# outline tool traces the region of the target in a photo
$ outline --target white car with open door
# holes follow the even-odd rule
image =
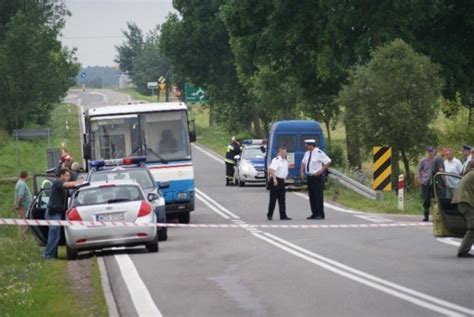
[[[443,173],[437,173],[434,177],[433,187],[436,204],[433,216],[433,234],[437,237],[458,237],[460,238],[464,236],[467,230],[467,226],[466,221],[462,214],[458,211],[457,206],[451,203],[454,193],[457,189],[461,180],[461,176],[454,174],[447,173],[441,172]]]
[[[66,212],[66,220],[71,221],[116,222],[123,222],[141,224],[149,224],[149,226],[109,226],[100,223],[90,226],[77,225],[65,227],[66,246],[68,259],[76,259],[78,251],[100,249],[121,246],[131,246],[144,245],[149,252],[159,252],[156,222],[156,215],[153,209],[151,202],[160,198],[156,193],[150,193],[146,196],[139,184],[133,181],[114,181],[113,183],[103,182],[92,183],[88,186],[77,189],[72,195],[69,208]]]

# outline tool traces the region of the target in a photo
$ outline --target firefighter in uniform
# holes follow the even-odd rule
[[[235,156],[240,155],[241,151],[240,145],[240,141],[234,137],[233,136],[231,144],[228,145],[224,161],[225,161],[226,169],[226,186],[232,186],[233,184],[234,172],[234,168],[236,164],[235,157]]]

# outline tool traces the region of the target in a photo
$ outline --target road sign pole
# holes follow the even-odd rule
[[[16,155],[17,175],[19,175],[20,158],[19,151],[19,131],[17,128],[16,133]]]
[[[398,210],[404,210],[404,176],[405,175],[401,174],[398,179]]]
[[[165,90],[166,102],[169,102],[169,86],[168,79],[165,80],[166,87],[165,85]]]

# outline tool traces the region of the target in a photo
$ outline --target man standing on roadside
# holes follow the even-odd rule
[[[59,171],[59,176],[54,181],[51,187],[51,191],[46,213],[44,218],[47,220],[62,220],[67,208],[67,189],[72,188],[82,182],[82,180],[78,180],[70,183],[70,171],[64,168]],[[44,259],[51,259],[57,257],[57,251],[60,239],[60,226],[53,225],[49,227],[47,244],[43,254]]]
[[[288,162],[286,158],[287,154],[286,148],[280,146],[278,156],[273,159],[268,169],[269,177],[269,182],[270,198],[267,216],[267,220],[272,220],[274,210],[277,199],[279,206],[280,220],[291,220],[292,218],[288,217],[286,213],[286,196],[285,181],[288,175]]]
[[[426,157],[421,160],[418,166],[417,171],[417,179],[420,184],[422,189],[423,207],[423,213],[424,217],[422,221],[429,221],[429,215],[431,203],[431,188],[430,183],[432,163],[434,157],[435,151],[433,147],[426,147]]]
[[[465,172],[467,165],[473,158],[472,152],[473,148],[471,146],[467,145],[463,145],[462,148],[462,152],[464,157],[463,164],[463,168],[461,174],[461,176]]]
[[[444,159],[446,148],[443,146],[439,146],[438,149],[438,153],[434,158],[432,162],[431,170],[430,185],[433,185],[434,176],[439,172],[443,172],[445,171],[444,166]]]
[[[21,171],[20,176],[15,186],[15,209],[17,212],[19,218],[21,219],[25,218],[26,211],[27,211],[32,201],[32,196],[30,191],[26,182],[28,178],[28,173],[25,171]],[[25,226],[19,226],[18,228],[20,234],[24,234],[28,228]]]
[[[469,253],[474,242],[474,160],[472,160],[467,164],[465,174],[461,180],[458,188],[454,194],[452,204],[457,204],[457,208],[464,217],[467,224],[467,231],[459,247],[457,255],[459,257],[474,257],[474,255]]]
[[[305,153],[301,164],[300,175],[303,180],[306,175],[307,181],[308,191],[311,209],[312,214],[306,219],[325,219],[324,206],[324,193],[323,189],[324,183],[324,175],[332,161],[323,151],[316,147],[316,141],[313,139],[304,140],[307,150]]]

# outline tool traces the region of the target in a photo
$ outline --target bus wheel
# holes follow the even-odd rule
[[[182,212],[181,214],[180,212],[178,219],[179,219],[179,223],[188,224],[189,224],[190,220],[190,212]]]

